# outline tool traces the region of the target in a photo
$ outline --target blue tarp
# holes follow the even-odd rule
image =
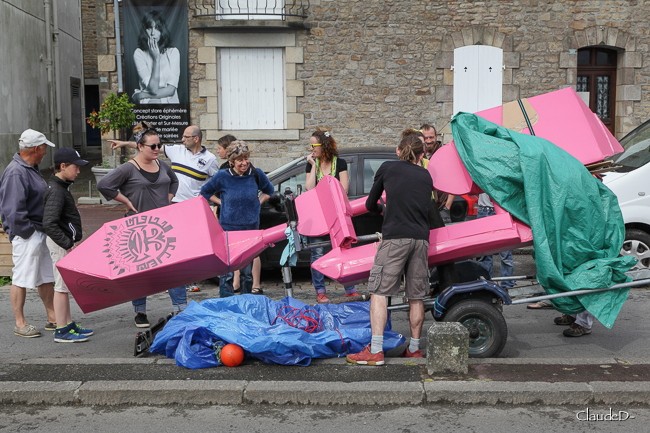
[[[213,345],[220,340],[240,345],[246,351],[246,356],[271,364],[308,366],[313,358],[323,358],[342,357],[349,353],[359,352],[370,342],[371,336],[369,313],[369,302],[354,302],[339,304],[326,304],[311,306],[290,297],[277,301],[258,295],[242,295],[219,299],[209,299],[199,303],[193,302],[183,312],[172,318],[156,336],[150,350],[176,360],[177,365],[193,369],[220,366],[214,355]],[[290,310],[302,312],[302,317],[317,317],[319,331],[310,333],[288,324],[278,316],[286,316]],[[403,336],[391,330],[391,323],[389,319],[384,335],[384,350],[392,350],[405,342]]]

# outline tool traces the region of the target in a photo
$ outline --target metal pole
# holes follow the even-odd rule
[[[121,37],[121,33],[119,13],[119,0],[113,0],[114,14],[114,20],[116,43],[116,62],[117,70],[118,92],[119,93],[123,91],[122,70],[122,56]]]

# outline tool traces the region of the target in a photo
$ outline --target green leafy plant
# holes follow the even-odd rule
[[[98,112],[94,110],[89,115],[86,120],[91,127],[100,129],[101,133],[104,134],[110,131],[115,131],[126,128],[130,128],[137,119],[133,110],[135,105],[129,101],[129,97],[125,92],[120,95],[111,92],[102,103]]]

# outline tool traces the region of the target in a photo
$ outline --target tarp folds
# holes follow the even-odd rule
[[[456,148],[473,181],[502,207],[532,228],[538,281],[549,294],[582,289],[603,288],[627,281],[625,272],[636,263],[633,257],[618,257],[623,243],[625,230],[621,212],[615,195],[589,173],[582,163],[563,150],[543,138],[522,134],[497,125],[473,114],[459,113],[452,121],[452,131]],[[587,309],[606,327],[611,328],[630,290],[622,289],[581,296],[552,299],[554,306],[564,314],[573,314]]]
[[[265,363],[274,364],[308,366],[313,358],[343,357],[347,354],[361,351],[371,340],[368,302],[357,302],[311,306],[289,297],[276,301],[257,295],[241,295],[227,298],[206,300],[199,303],[193,302],[180,314],[172,318],[156,336],[150,351],[175,359],[177,365],[194,369],[220,365],[214,355],[213,344],[219,340],[240,345],[246,351],[246,356],[258,359]],[[299,312],[300,317],[308,318],[317,317],[318,331],[310,333],[290,325],[280,318],[289,316],[291,312]],[[403,336],[392,331],[389,319],[384,335],[384,350],[394,349],[405,342]]]

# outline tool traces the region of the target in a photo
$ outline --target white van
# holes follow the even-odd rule
[[[650,269],[650,128],[650,119],[623,138],[620,142],[625,151],[613,157],[616,164],[622,166],[615,172],[607,173],[603,179],[604,183],[616,194],[624,219],[626,231],[626,237],[621,253],[635,256],[639,261],[636,269]]]

